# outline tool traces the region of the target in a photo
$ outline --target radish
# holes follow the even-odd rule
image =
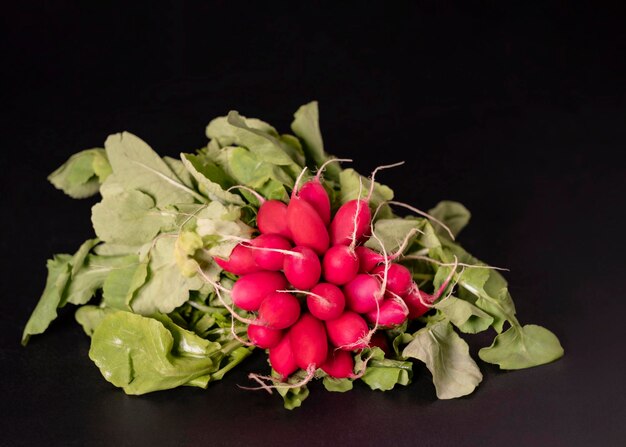
[[[384,261],[384,257],[379,253],[371,249],[364,246],[359,246],[354,249],[359,261],[359,273],[370,273],[376,266]]]
[[[366,322],[361,316],[354,312],[350,311],[345,311],[341,316],[333,320],[327,321],[325,323],[329,339],[332,345],[340,349],[350,351],[352,350],[366,348],[368,345],[365,339],[368,333],[368,327]]]
[[[288,334],[296,364],[299,368],[307,370],[311,369],[315,369],[325,361],[328,353],[328,341],[324,325],[322,322],[310,314],[303,314],[297,322],[289,330]]]
[[[377,277],[366,274],[358,274],[354,279],[347,284],[343,288],[346,300],[346,304],[348,308],[358,313],[365,313],[377,309],[377,302],[382,302],[383,296],[381,292],[381,285]]]
[[[258,347],[264,349],[276,347],[283,337],[283,331],[260,325],[250,324],[247,330],[248,337],[253,344]]]
[[[458,261],[455,255],[453,268],[448,276],[434,294],[429,294],[418,289],[417,283],[413,283],[408,293],[402,297],[409,311],[408,316],[409,319],[415,319],[425,314],[431,308],[433,303],[438,300],[445,290],[456,271],[458,265]]]
[[[303,199],[293,195],[287,209],[287,224],[295,244],[308,247],[314,250],[317,254],[322,255],[327,249],[329,245],[329,236],[324,223],[315,209],[307,202]]]
[[[297,246],[292,249],[293,254],[285,256],[283,267],[285,275],[290,283],[298,289],[309,289],[319,282],[321,275],[321,265],[319,259],[314,251],[310,248],[302,246]]]
[[[352,355],[349,351],[339,350],[331,350],[328,355],[324,363],[319,367],[330,376],[338,379],[352,377],[354,374],[354,360]]]
[[[360,199],[354,199],[343,204],[337,211],[330,225],[330,240],[332,245],[351,245],[364,240],[370,229],[371,213],[367,201]]]
[[[383,300],[378,310],[376,309],[365,314],[367,320],[371,323],[377,324],[380,327],[386,329],[397,327],[406,321],[409,313],[407,306],[401,299],[393,297]]]
[[[259,231],[263,234],[278,234],[290,240],[292,236],[287,224],[287,205],[279,200],[267,200],[262,203],[258,211],[256,221]]]
[[[257,311],[267,295],[279,289],[284,289],[287,285],[287,281],[282,273],[276,272],[267,272],[263,271],[248,274],[241,277],[236,281],[230,293],[232,298],[233,304],[242,309],[249,311]]]
[[[337,211],[330,225],[330,239],[332,245],[349,245],[353,250],[357,243],[362,243],[369,237],[370,225],[372,216],[369,208],[369,204],[374,191],[375,181],[375,175],[378,170],[398,166],[405,162],[401,162],[390,165],[376,167],[371,175],[370,186],[368,196],[364,199],[353,199],[343,204]]]
[[[387,272],[387,277],[386,290],[398,295],[403,296],[408,292],[412,284],[412,276],[410,271],[403,265],[393,263],[389,265]],[[385,265],[379,265],[372,270],[372,274],[377,275],[382,278],[385,269]]]
[[[298,189],[298,184],[306,169],[305,167],[295,183],[287,209],[287,225],[292,235],[292,239],[296,245],[311,247],[317,254],[321,255],[325,253],[329,245],[329,237],[326,225],[314,207],[308,202],[299,196]]]
[[[217,264],[224,270],[236,275],[244,275],[262,270],[256,263],[255,260],[254,252],[251,248],[241,244],[235,246],[227,260],[216,257],[214,259]]]
[[[289,376],[298,369],[293,353],[289,335],[284,335],[279,343],[274,347],[269,349],[269,360],[272,367],[282,378],[283,380]]]
[[[326,281],[337,285],[342,285],[347,283],[353,279],[357,275],[359,268],[359,260],[356,254],[348,247],[344,245],[334,245],[328,249],[324,255],[322,263],[324,277]]]
[[[307,306],[312,315],[321,320],[330,320],[339,317],[343,311],[345,306],[345,298],[341,289],[333,284],[327,283],[320,283],[311,289],[311,292],[307,293]]]
[[[256,263],[259,267],[265,270],[275,271],[282,270],[285,256],[283,251],[291,249],[291,243],[281,235],[275,234],[261,234],[261,235],[251,240],[249,244],[253,247],[253,256]]]
[[[307,202],[315,209],[326,226],[330,223],[331,215],[331,206],[329,196],[321,182],[321,175],[327,164],[334,162],[353,161],[350,159],[332,159],[327,161],[319,168],[315,177],[307,182],[299,189],[297,193],[303,200]]]
[[[300,305],[296,297],[289,293],[273,292],[264,297],[258,310],[259,321],[273,329],[284,329],[294,324],[298,319],[300,315]]]
[[[391,352],[388,340],[386,336],[383,332],[376,332],[371,336],[370,343],[370,347],[379,347],[384,352],[387,357]]]

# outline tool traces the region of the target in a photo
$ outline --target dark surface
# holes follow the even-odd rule
[[[222,1],[198,7],[195,2],[170,2],[169,7],[143,7],[96,2],[75,6],[68,2],[26,2],[2,13],[3,86],[0,194],[2,214],[0,297],[1,445],[389,445],[537,445],[541,446],[620,445],[626,437],[624,258],[626,170],[622,160],[626,141],[625,62],[624,12],[618,7],[571,7],[562,2],[532,10],[499,7],[494,1],[471,7],[437,7],[433,1],[379,8],[364,5],[327,8],[320,4],[254,11]],[[204,389],[181,389],[130,398],[106,382],[87,356],[89,340],[73,320],[71,309],[65,309],[44,336],[34,337],[26,349],[18,345],[22,329],[44,286],[46,259],[56,252],[73,252],[91,233],[90,208],[96,200],[72,201],[46,182],[46,175],[77,150],[101,145],[108,134],[123,130],[134,131],[164,156],[203,146],[207,121],[232,109],[266,120],[286,132],[296,107],[314,98],[320,101],[323,132],[328,152],[355,159],[355,167],[363,172],[404,158],[406,165],[379,177],[396,191],[398,199],[426,209],[445,198],[463,202],[474,214],[460,240],[468,250],[491,264],[511,268],[507,275],[521,322],[545,325],[559,336],[567,354],[554,364],[506,374],[480,362],[485,379],[475,393],[459,400],[437,401],[428,371],[418,365],[413,385],[383,394],[359,386],[347,394],[327,393],[317,383],[301,409],[284,411],[280,398],[238,389],[250,371],[264,371],[263,355],[256,355],[221,382]],[[486,340],[471,339],[474,353]]]

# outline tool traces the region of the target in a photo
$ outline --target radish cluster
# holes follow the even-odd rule
[[[401,254],[385,255],[362,245],[371,237],[371,212],[368,199],[357,199],[346,202],[332,216],[329,196],[320,180],[321,168],[316,177],[297,187],[297,181],[288,204],[275,200],[262,200],[257,216],[258,237],[236,245],[228,260],[215,259],[224,270],[240,276],[231,290],[232,302],[237,308],[256,313],[256,318],[248,325],[248,338],[255,346],[269,350],[269,360],[273,368],[284,380],[300,368],[309,372],[309,379],[318,367],[333,378],[355,377],[353,352],[374,345],[385,348],[386,338],[372,337],[376,330],[396,327],[413,318],[423,315],[445,287],[433,296],[419,290],[406,266],[392,262]]]

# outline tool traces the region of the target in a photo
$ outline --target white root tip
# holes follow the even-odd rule
[[[406,208],[415,213],[427,218],[432,221],[436,223],[446,230],[452,240],[455,240],[454,234],[452,232],[449,227],[439,220],[427,213],[423,211],[402,202],[394,201],[389,201],[386,203],[399,206]]]
[[[350,159],[346,159],[332,158],[323,163],[319,168],[316,175],[316,181],[320,182],[321,175],[325,169],[328,164],[335,162],[340,162],[338,163],[345,162],[351,162],[354,160]]]
[[[253,189],[243,185],[234,185],[225,191],[230,192],[235,189],[241,189],[246,191],[252,194],[256,197],[260,204],[264,204],[266,200],[263,196]]]
[[[292,198],[296,196],[299,190],[300,183],[302,179],[302,178],[307,170],[307,169],[306,165],[302,170],[300,174],[298,176],[294,184],[294,186],[292,192]]]
[[[371,182],[369,191],[367,199],[368,204],[370,200],[374,190],[375,182],[375,176],[378,171],[403,165],[406,162],[403,161],[388,165],[384,165],[376,167],[372,172],[370,179]]]

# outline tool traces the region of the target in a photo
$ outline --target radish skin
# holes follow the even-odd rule
[[[313,206],[298,196],[293,195],[287,208],[287,224],[293,240],[296,245],[308,247],[312,249],[319,255],[324,254],[328,248],[329,244],[329,235],[323,220]]]
[[[367,322],[357,313],[350,311],[345,311],[341,316],[333,320],[325,322],[328,337],[332,345],[337,348],[349,351],[365,348],[368,346],[367,342],[364,340],[368,333],[368,329]]]
[[[256,219],[257,227],[262,234],[277,234],[291,240],[291,233],[289,230],[287,223],[287,205],[279,200],[266,200],[259,208]]]
[[[355,278],[343,287],[344,294],[346,299],[346,307],[358,313],[366,313],[375,310],[378,303],[382,302],[383,298],[380,281],[374,276],[367,274],[358,274]]]
[[[355,199],[347,202],[338,209],[330,225],[330,241],[332,245],[350,245],[362,242],[366,239],[370,229],[371,213],[367,201],[360,199]]]
[[[259,321],[273,329],[286,329],[295,323],[298,319],[300,315],[300,305],[296,297],[287,293],[274,292],[267,295],[261,303],[258,310]]]
[[[299,289],[308,290],[318,283],[321,276],[322,267],[317,255],[312,249],[307,247],[298,246],[293,248],[293,252],[299,256],[292,255],[285,256],[283,266],[283,270],[287,279],[295,288]]]
[[[241,244],[235,246],[227,260],[217,257],[214,258],[215,262],[224,270],[236,275],[244,275],[263,270],[255,263],[254,251],[250,248]]]
[[[398,295],[403,296],[407,293],[413,284],[411,272],[403,265],[394,263],[389,265],[387,273],[387,277],[386,290]],[[382,278],[385,268],[384,264],[376,267],[372,270],[372,274],[377,275]]]
[[[312,315],[321,320],[331,320],[340,316],[345,308],[345,297],[341,289],[333,284],[327,283],[320,283],[313,287],[307,297],[307,307]]]
[[[330,224],[331,212],[330,200],[326,191],[318,179],[312,179],[303,185],[298,192],[299,197],[311,205],[318,214],[325,225]]]
[[[350,250],[346,245],[334,245],[328,249],[324,255],[322,263],[324,277],[326,281],[338,285],[343,285],[355,278],[359,270],[359,260],[356,254]]]
[[[331,377],[337,379],[353,377],[354,373],[354,359],[352,355],[349,351],[339,350],[330,350],[324,363],[319,367]]]
[[[296,364],[299,368],[307,370],[312,367],[316,367],[324,363],[328,353],[328,341],[324,325],[322,322],[310,314],[303,314],[299,320],[290,328],[288,333]]]
[[[235,305],[240,308],[249,311],[257,311],[267,295],[279,289],[283,289],[287,286],[287,281],[284,275],[278,272],[266,272],[265,271],[251,273],[243,276],[238,279],[233,286],[231,293],[232,300]]]
[[[409,313],[409,310],[405,304],[399,302],[395,299],[387,298],[380,304],[379,309],[366,313],[365,316],[370,323],[378,323],[379,328],[387,329],[399,326],[406,321]]]
[[[264,349],[273,348],[280,342],[283,336],[283,331],[259,325],[250,324],[248,327],[247,332],[249,340],[257,347]]]
[[[274,347],[269,349],[269,360],[272,367],[281,377],[284,380],[298,369],[293,353],[289,336],[288,335],[284,335],[279,343]]]
[[[283,267],[285,254],[278,251],[268,250],[264,250],[262,249],[288,250],[292,247],[290,241],[278,234],[262,234],[250,241],[250,244],[255,248],[253,251],[253,256],[256,263],[261,269],[272,271],[280,271]]]

